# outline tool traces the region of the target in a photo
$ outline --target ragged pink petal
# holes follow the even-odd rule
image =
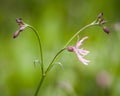
[[[78,49],[78,53],[83,55],[87,55],[89,52],[89,51],[81,49]]]
[[[83,58],[78,52],[78,51],[75,50],[75,52],[78,58],[84,65],[88,65],[88,64],[90,61]]]
[[[81,40],[77,42],[76,47],[77,48],[81,45],[84,40],[88,38],[88,36],[86,36],[81,39]]]

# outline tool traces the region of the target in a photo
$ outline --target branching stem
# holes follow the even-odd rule
[[[43,56],[41,43],[40,38],[37,31],[36,32],[35,28],[29,25],[27,26],[30,28],[34,31],[38,40],[39,44],[40,51],[41,57],[41,64],[42,76],[39,83],[35,93],[34,96],[37,96],[40,89],[45,78],[47,74],[52,68],[54,66],[55,62],[60,55],[66,48],[75,37],[79,35],[80,32],[86,29],[91,26],[96,25],[98,25],[98,21],[97,23],[96,20],[95,21],[87,25],[82,28],[71,37],[65,45],[54,57],[50,63],[45,71],[44,72],[44,68],[43,64],[44,66],[43,60]]]

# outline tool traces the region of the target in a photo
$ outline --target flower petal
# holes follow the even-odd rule
[[[88,36],[83,37],[78,43],[77,41],[76,48],[77,48],[81,45],[84,40],[88,38]]]
[[[86,55],[90,52],[89,51],[81,49],[77,49],[79,54]]]
[[[84,65],[89,65],[87,64],[91,61],[85,59],[79,54],[78,50],[75,50],[75,52],[78,58]]]

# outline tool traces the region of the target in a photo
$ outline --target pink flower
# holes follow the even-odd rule
[[[71,52],[75,52],[75,54],[76,54],[78,58],[83,64],[88,65],[88,64],[90,61],[83,58],[83,57],[89,53],[89,51],[82,49],[84,48],[79,48],[82,44],[83,41],[89,37],[86,36],[84,37],[79,41],[77,42],[75,46],[69,46],[68,45],[67,50]]]

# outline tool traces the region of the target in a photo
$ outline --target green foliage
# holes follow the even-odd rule
[[[33,61],[39,57],[38,51],[39,52],[37,40],[33,32],[28,29],[21,33],[19,37],[15,41],[12,37],[14,33],[17,29],[15,19],[20,17],[27,23],[34,26],[38,30],[41,37],[43,48],[43,52],[46,59],[45,63],[45,67],[47,67],[49,63],[58,50],[63,47],[69,38],[82,27],[87,24],[94,20],[99,12],[103,12],[105,17],[108,21],[108,26],[111,32],[110,35],[105,34],[101,28],[97,27],[93,27],[86,30],[81,33],[81,36],[85,36],[88,35],[89,37],[84,46],[90,50],[90,54],[86,57],[91,61],[88,66],[85,66],[79,62],[75,55],[67,52],[66,51],[58,61],[62,63],[63,69],[58,66],[54,66],[52,71],[48,75],[43,84],[41,91],[39,92],[39,96],[120,96],[120,82],[119,84],[120,76],[120,70],[119,72],[120,64],[120,50],[119,52],[120,46],[120,32],[119,34],[120,28],[120,23],[119,15],[120,17],[118,0],[108,0],[104,1],[88,0],[31,0],[1,0],[0,7],[0,45],[1,43],[0,50],[0,96],[33,96],[38,84],[40,78],[41,70],[39,64],[34,67]],[[106,72],[109,77],[111,81],[109,86],[102,86],[97,82],[97,78],[101,72]]]

